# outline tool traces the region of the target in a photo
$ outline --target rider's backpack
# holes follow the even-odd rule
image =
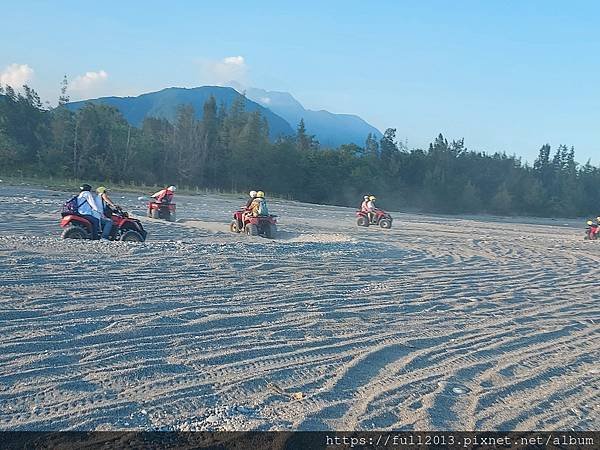
[[[62,214],[63,216],[75,214],[78,214],[78,195],[75,195],[64,203],[62,209]]]
[[[267,206],[266,201],[263,200],[259,202],[258,211],[258,215],[262,216],[266,216],[269,215],[268,209]]]

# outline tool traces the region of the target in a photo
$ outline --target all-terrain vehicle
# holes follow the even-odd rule
[[[151,201],[148,203],[147,216],[156,219],[162,219],[171,222],[176,222],[176,203],[162,202]]]
[[[132,242],[144,242],[147,236],[147,233],[139,220],[129,217],[128,213],[123,211],[121,208],[112,209],[111,219],[113,224],[109,239],[114,241],[118,240]],[[92,239],[92,224],[84,217],[80,215],[72,213],[64,213],[60,225],[64,230],[60,236],[64,239]]]
[[[232,221],[230,224],[230,231],[238,233],[243,232],[250,236],[261,236],[272,239],[275,238],[277,231],[277,224],[276,215],[271,215],[253,216],[248,212],[239,209],[238,211],[234,212]]]
[[[369,218],[368,213],[361,210],[356,212],[357,220],[357,225],[360,226],[367,227],[371,225],[378,225],[382,228],[388,229],[392,227],[393,220],[390,214],[382,210],[378,209],[374,211],[374,215],[373,220],[370,221]]]
[[[600,232],[600,217],[599,217],[595,220],[597,221],[589,220],[587,222],[586,232],[584,238],[586,240],[595,240],[599,238]]]

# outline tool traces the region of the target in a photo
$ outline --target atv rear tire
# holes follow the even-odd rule
[[[140,233],[136,231],[132,230],[126,230],[121,236],[120,240],[126,242],[143,242],[144,240]]]
[[[233,220],[230,224],[230,231],[235,233],[239,233],[240,231],[237,220]]]
[[[159,210],[157,209],[153,209],[151,212],[151,217],[154,219],[159,219]]]
[[[357,218],[357,225],[360,226],[367,227],[369,226],[369,222],[368,218],[361,216]]]
[[[246,226],[246,231],[247,235],[252,236],[257,236],[258,234],[258,228],[256,224],[249,224],[247,225]]]
[[[391,220],[387,219],[381,219],[379,223],[380,227],[385,229],[389,229],[392,227],[392,223]]]
[[[147,216],[148,218],[152,218],[153,217],[152,215],[152,211],[153,210],[149,209],[147,211]]]
[[[270,239],[274,239],[276,236],[277,232],[277,228],[275,224],[268,224],[267,228],[266,229],[266,237]]]
[[[170,222],[176,222],[176,213],[170,213],[168,219],[166,219]]]
[[[69,226],[62,232],[61,237],[64,239],[90,239],[89,233],[83,228],[78,226]]]

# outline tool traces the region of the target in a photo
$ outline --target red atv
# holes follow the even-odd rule
[[[238,233],[243,231],[250,236],[258,236],[258,235],[272,239],[275,238],[277,231],[277,226],[276,215],[253,216],[249,211],[237,210],[233,215],[233,219],[230,225],[230,231]]]
[[[377,208],[374,212],[374,216],[372,221],[369,220],[369,217],[367,212],[361,210],[356,212],[357,220],[357,225],[360,226],[367,227],[371,225],[378,225],[382,228],[389,229],[392,227],[392,222],[393,220],[390,214]]]
[[[150,201],[148,204],[147,216],[151,218],[167,220],[167,221],[174,222],[176,221],[176,203],[164,202]]]
[[[148,233],[144,230],[140,221],[129,217],[128,213],[124,212],[121,208],[112,211],[111,219],[113,224],[109,239],[114,241],[118,240],[132,242],[144,242]],[[92,239],[92,225],[86,218],[76,214],[69,213],[63,215],[60,225],[64,230],[60,236],[64,239]]]
[[[595,240],[599,238],[600,232],[600,217],[598,217],[595,222],[591,220],[587,221],[586,233],[584,239],[587,240]]]

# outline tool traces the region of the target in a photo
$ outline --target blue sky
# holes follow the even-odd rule
[[[440,131],[450,139],[464,137],[469,149],[515,153],[532,162],[543,143],[574,145],[578,161],[600,164],[600,28],[596,23],[600,13],[600,1],[350,1],[294,2],[268,1],[242,2],[161,1],[96,2],[66,1],[52,2],[23,0],[2,6],[4,38],[0,47],[0,82],[27,80],[46,100],[55,101],[63,74],[68,74],[73,99],[109,95],[134,95],[171,86],[193,86],[225,83],[230,79],[249,86],[290,92],[307,108],[357,114],[380,129],[395,127],[399,138],[408,141],[409,147],[425,147]]]

